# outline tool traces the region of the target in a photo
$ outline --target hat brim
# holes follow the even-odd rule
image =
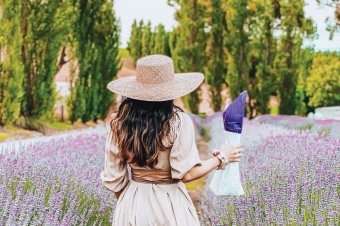
[[[174,79],[170,81],[165,83],[153,84],[143,84],[136,81],[136,76],[129,76],[122,78],[117,79],[112,81],[107,84],[107,87],[111,92],[134,99],[150,101],[164,101],[178,98],[185,95],[190,93],[196,89],[202,83],[204,79],[204,74],[196,72],[192,72],[190,73],[178,73],[174,74]]]

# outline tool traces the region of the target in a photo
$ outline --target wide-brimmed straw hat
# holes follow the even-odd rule
[[[178,98],[187,94],[193,91],[201,84],[204,79],[204,75],[198,72],[182,73],[175,73],[172,59],[170,57],[162,55],[150,55],[137,60],[136,68],[136,75],[121,78],[111,81],[107,85],[107,87],[111,92],[134,99],[150,101],[164,101]]]

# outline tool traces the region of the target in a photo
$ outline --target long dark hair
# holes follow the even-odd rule
[[[119,157],[121,158],[120,165],[124,166],[128,159],[128,153],[133,156],[132,163],[135,163],[139,166],[148,166],[152,168],[157,164],[158,160],[159,151],[167,150],[171,148],[175,139],[174,134],[176,129],[171,122],[176,117],[179,119],[178,111],[184,112],[180,107],[174,105],[173,100],[163,101],[147,101],[139,100],[123,97],[120,105],[116,114],[113,114],[110,124],[112,132],[112,140],[119,150]],[[169,146],[163,143],[163,139],[167,139]]]

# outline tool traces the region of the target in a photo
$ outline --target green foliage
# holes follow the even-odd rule
[[[249,13],[247,7],[247,0],[230,0],[226,1],[223,7],[226,13],[225,29],[226,29],[225,45],[227,52],[227,69],[226,80],[228,84],[230,94],[232,99],[236,98],[243,90],[247,90],[249,81],[249,72],[250,68],[249,55],[249,32],[246,28],[250,25],[247,24]],[[249,97],[252,97],[251,92],[249,92]]]
[[[136,20],[135,19],[132,25],[130,39],[128,43],[128,49],[132,58],[134,62],[135,63],[142,55],[142,44],[143,26],[144,22],[141,20],[138,24]]]
[[[307,88],[306,86],[307,95],[310,96],[309,103],[311,106],[318,107],[337,105],[339,105],[340,101],[340,53],[318,53],[314,56],[311,70],[310,71],[310,75],[307,79]]]
[[[273,65],[276,53],[275,48],[276,48],[275,43],[276,44],[273,32],[274,31],[275,9],[271,3],[264,1],[254,7],[253,2],[248,3],[250,10],[249,14],[251,15],[250,32],[251,45],[249,49],[250,53],[250,61],[251,67],[249,74],[250,83],[248,86],[248,90],[250,94],[250,100],[248,103],[248,108],[251,116],[254,116],[253,112],[255,108],[256,113],[265,114],[269,113],[268,103],[271,94],[275,92],[275,79],[273,69],[274,65]]]
[[[222,8],[221,0],[211,0],[211,18],[210,47],[208,51],[209,53],[209,60],[207,77],[207,81],[210,86],[210,90],[212,95],[212,103],[214,111],[220,111],[222,107],[222,102],[221,93],[223,86],[225,83],[225,77],[227,72],[226,57],[226,50],[221,46],[224,46],[225,34],[224,26],[225,22],[225,13]]]
[[[179,8],[176,13],[175,18],[178,22],[178,26],[176,27],[171,42],[171,55],[175,63],[175,68],[177,72],[187,72],[191,71],[198,72],[203,72],[206,65],[206,48],[208,37],[206,30],[205,32],[206,27],[205,14],[206,14],[205,7],[197,0],[193,0],[183,1],[177,0],[172,2],[180,7]],[[194,113],[198,113],[199,99],[198,89],[183,97],[185,106],[185,107],[189,109]],[[174,40],[176,44],[174,45]]]
[[[46,126],[45,121],[39,118],[35,117],[20,116],[16,121],[15,124],[16,125],[20,127],[25,129],[38,131],[44,134],[46,131]]]
[[[152,54],[160,54],[170,56],[169,37],[169,33],[165,31],[164,25],[160,24],[156,27],[154,31],[152,31],[152,27],[149,21],[145,26],[143,20],[138,22],[135,20],[132,26],[130,39],[128,45],[128,49],[130,53],[131,57],[135,63],[140,58]]]
[[[75,11],[75,27],[74,38],[77,44],[76,56],[79,61],[79,78],[75,79],[75,86],[71,90],[69,105],[71,112],[70,120],[73,122],[80,118],[84,122],[93,119],[94,121],[105,117],[108,109],[115,97],[106,87],[107,83],[113,79],[116,75],[119,68],[119,29],[116,23],[116,19],[112,10],[113,6],[111,1],[102,0],[100,1],[91,1],[79,0],[74,3]]]
[[[153,38],[154,38],[153,42],[154,44],[152,52],[154,54],[160,54],[164,55],[171,56],[170,52],[169,41],[169,33],[165,31],[164,25],[160,24],[159,24],[155,30]]]
[[[129,53],[128,49],[122,48],[120,48],[119,51],[120,56],[122,59],[126,58],[127,59],[131,59],[130,53]]]
[[[151,24],[149,21],[147,25],[143,27],[142,40],[142,56],[145,56],[150,54],[152,50],[153,45],[152,41],[152,37]]]
[[[210,132],[209,128],[208,128],[204,126],[200,126],[199,133],[202,139],[207,142],[211,139]]]
[[[304,4],[303,0],[297,1],[280,1],[280,24],[280,31],[282,31],[277,44],[277,53],[275,61],[275,71],[277,78],[278,86],[278,90],[277,90],[280,101],[280,105],[279,110],[280,114],[294,114],[297,105],[295,96],[299,70],[299,65],[301,62],[301,47],[303,38],[308,37],[313,34],[314,28],[311,20],[306,18],[303,10]]]
[[[70,11],[67,4],[60,1],[44,2],[46,1],[36,1],[22,0],[22,20],[21,18],[22,27],[23,44],[22,49],[22,61],[24,65],[24,71],[26,75],[24,80],[23,87],[25,91],[21,106],[21,115],[28,117],[49,117],[51,118],[53,114],[53,108],[56,97],[56,93],[54,81],[54,77],[58,70],[57,59],[61,49],[61,45],[64,41],[69,31],[66,22],[70,16]]]
[[[308,104],[309,100],[309,98],[307,95],[306,89],[307,85],[307,79],[310,73],[311,66],[313,61],[314,51],[312,48],[301,49],[301,55],[299,67],[299,72],[297,86],[296,95],[296,99],[297,107],[296,105],[295,115],[301,115],[303,116],[310,112],[314,111],[313,107]]]
[[[20,103],[23,93],[22,84],[23,78],[24,80],[23,66],[21,59],[22,38],[20,30],[21,22],[21,6],[18,1],[10,0],[0,0],[0,7],[2,12],[2,16],[0,16],[0,89],[0,125],[13,123],[15,119],[19,116],[20,110]]]

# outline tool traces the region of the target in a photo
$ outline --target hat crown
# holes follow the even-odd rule
[[[137,82],[145,84],[156,84],[165,83],[170,81],[174,79],[174,67],[172,59],[170,57],[163,55],[151,55],[138,59],[136,68],[137,74],[136,78]]]

